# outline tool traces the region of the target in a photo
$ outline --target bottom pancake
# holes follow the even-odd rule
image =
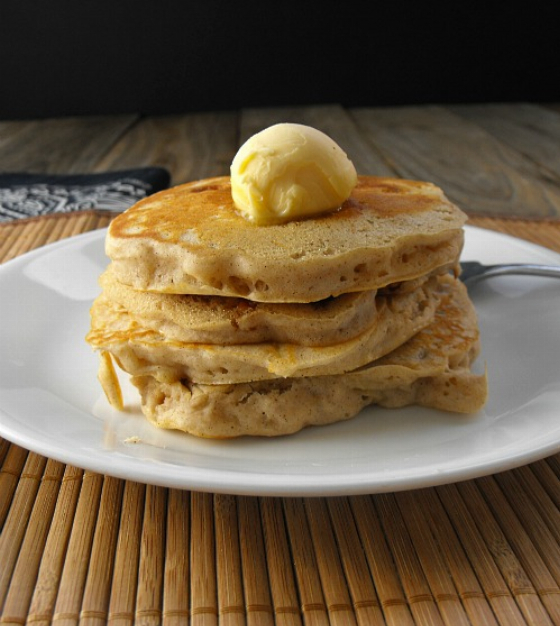
[[[278,436],[292,434],[306,427],[324,425],[352,418],[368,405],[396,408],[414,404],[441,410],[469,413],[475,412],[483,405],[486,394],[485,377],[472,374],[467,368],[451,369],[433,376],[419,377],[409,384],[376,388],[355,380],[349,374],[332,377],[317,377],[268,381],[251,384],[221,385],[185,385],[181,383],[160,383],[151,377],[134,377],[130,380],[139,389],[142,399],[142,409],[147,418],[157,427],[180,430],[203,438],[232,438],[242,436]]]
[[[213,385],[195,384],[187,380],[161,382],[150,376],[133,376],[131,381],[140,391],[143,412],[150,421],[159,427],[184,431],[200,437],[228,438],[246,435],[275,436],[290,434],[308,426],[326,424],[349,419],[366,406],[375,404],[386,407],[399,407],[415,404],[442,410],[473,414],[484,405],[487,397],[487,383],[485,374],[475,375],[470,368],[479,351],[479,335],[475,311],[463,285],[457,281],[450,281],[448,291],[442,300],[434,321],[397,349],[368,365],[346,374],[268,380],[249,383]]]

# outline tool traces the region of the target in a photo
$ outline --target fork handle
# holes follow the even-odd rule
[[[560,266],[556,266],[539,264],[499,264],[490,267],[485,275],[490,276],[496,276],[508,274],[527,275],[534,275],[548,277],[556,277],[560,278]]]

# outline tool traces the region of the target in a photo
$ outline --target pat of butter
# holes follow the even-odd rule
[[[281,223],[335,210],[348,198],[357,181],[357,175],[354,166],[345,153],[333,140],[319,130],[300,124],[282,123],[270,127],[253,136],[240,147],[231,165],[231,185],[233,202],[246,219],[261,225]]]

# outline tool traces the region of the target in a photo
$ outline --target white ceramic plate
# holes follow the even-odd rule
[[[103,250],[105,231],[94,231],[41,248],[0,266],[0,435],[28,449],[75,466],[136,481],[195,490],[254,495],[332,495],[370,493],[431,486],[480,476],[528,463],[560,450],[560,280],[542,278],[500,277],[479,285],[473,295],[481,324],[483,352],[477,363],[488,366],[490,397],[484,412],[473,416],[460,416],[414,407],[399,410],[367,409],[354,419],[344,423],[307,429],[293,436],[274,439],[201,440],[184,434],[156,430],[141,416],[136,395],[123,378],[128,411],[120,414],[108,407],[96,379],[98,360],[84,340],[89,324],[89,306],[98,292],[97,278],[107,263]],[[490,262],[528,261],[560,264],[560,255],[509,236],[467,227],[464,257]]]

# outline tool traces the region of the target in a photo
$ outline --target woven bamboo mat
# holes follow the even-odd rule
[[[477,625],[560,625],[560,455],[500,474],[461,483],[401,493],[331,498],[257,498],[198,493],[143,485],[80,470],[26,451],[0,438],[0,624],[212,624],[236,625],[309,624]],[[109,216],[92,212],[0,225],[0,262],[50,242],[107,225]],[[475,218],[472,224],[516,235],[560,251],[560,222]]]

